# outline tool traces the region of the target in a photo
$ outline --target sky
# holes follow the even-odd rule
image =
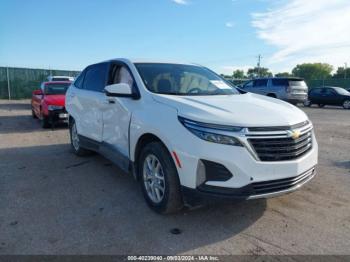
[[[9,66],[77,70],[81,70],[90,64],[109,59],[119,57],[190,62],[206,66],[219,73],[230,74],[236,69],[246,69],[256,66],[258,54],[262,56],[261,65],[269,68],[275,73],[289,71],[298,63],[309,62],[327,62],[335,67],[342,66],[347,62],[350,67],[350,0],[176,0],[24,0],[0,0],[0,66]]]

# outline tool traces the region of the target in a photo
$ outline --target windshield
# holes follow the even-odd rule
[[[350,93],[350,92],[345,89],[337,87],[333,88],[336,90],[338,94],[344,95],[348,95],[349,97]]]
[[[152,63],[136,63],[135,65],[147,89],[151,92],[161,94],[197,96],[200,95],[223,95],[240,94],[233,86],[217,75],[208,69],[201,67],[192,65],[174,64]]]
[[[67,90],[70,85],[70,83],[59,83],[55,84],[46,84],[45,86],[44,93],[47,95],[52,95],[65,94]]]

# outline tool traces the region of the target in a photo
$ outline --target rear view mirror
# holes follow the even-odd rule
[[[43,93],[41,89],[36,89],[38,90],[35,90],[31,93],[34,95],[43,95]]]
[[[129,97],[133,96],[133,93],[131,88],[128,84],[124,83],[120,83],[116,84],[108,85],[105,87],[106,94],[107,96],[124,97]]]

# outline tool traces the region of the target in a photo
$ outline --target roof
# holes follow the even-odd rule
[[[128,61],[132,63],[155,63],[172,64],[177,64],[190,65],[194,65],[201,66],[198,64],[186,62],[176,61],[165,60],[159,59],[137,59],[119,58],[115,58],[105,61],[106,62],[119,61],[128,62]]]

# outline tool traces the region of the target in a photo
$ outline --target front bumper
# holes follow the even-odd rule
[[[52,110],[48,111],[48,117],[49,121],[51,124],[58,123],[68,123],[68,114],[66,110],[65,109],[61,109],[59,110]]]
[[[195,189],[184,187],[182,189],[183,195],[186,203],[193,205],[197,205],[202,203],[220,201],[245,200],[275,197],[296,191],[316,176],[316,171],[314,167],[309,170],[297,176],[291,178],[279,179],[261,182],[252,183],[240,188],[228,188],[212,186],[202,185]]]

